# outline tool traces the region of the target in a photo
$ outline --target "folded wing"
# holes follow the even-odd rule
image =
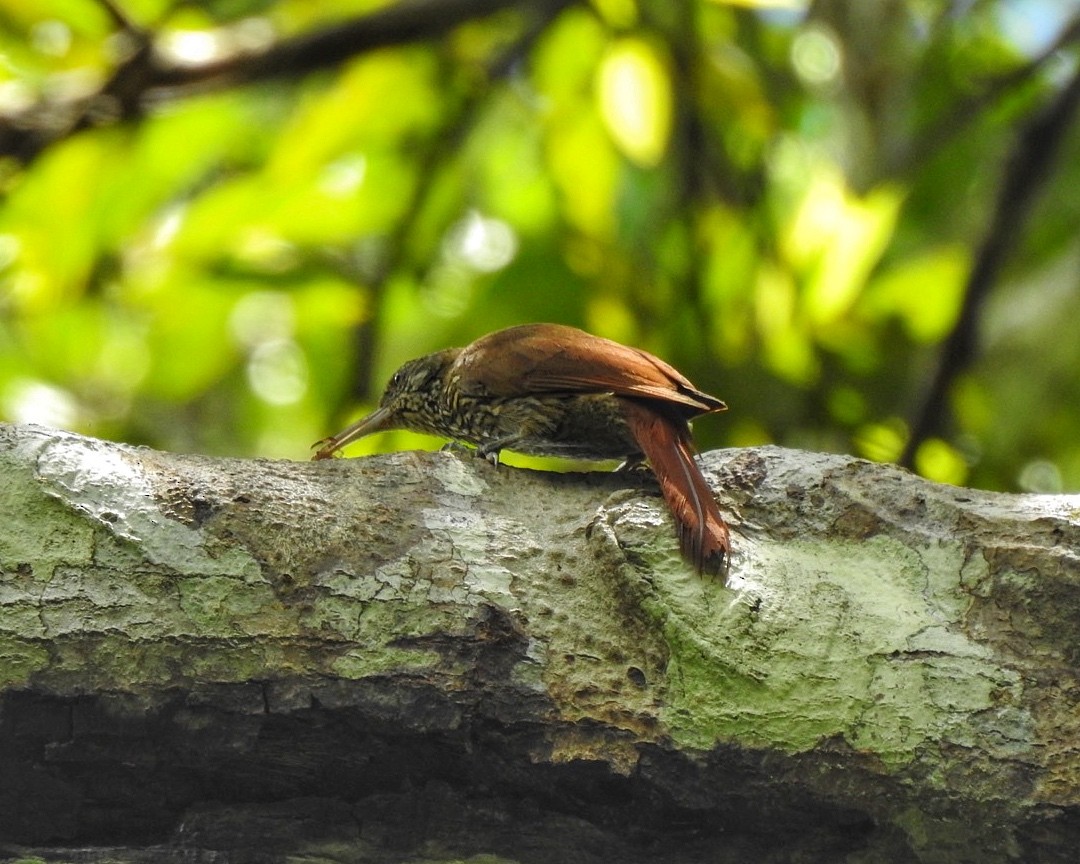
[[[722,401],[699,390],[684,376],[668,364],[651,354],[568,326],[552,324],[530,324],[505,329],[481,338],[464,349],[451,370],[451,375],[458,375],[462,392],[510,397],[531,393],[608,391],[616,395],[665,403],[686,419],[702,414],[726,410]]]

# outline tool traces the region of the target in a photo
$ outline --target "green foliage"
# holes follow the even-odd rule
[[[1014,30],[1002,0],[951,17],[929,3],[757,3],[597,0],[567,7],[538,31],[527,15],[505,11],[452,30],[442,40],[361,53],[339,69],[151,101],[145,118],[60,136],[30,163],[0,162],[0,415],[169,449],[304,459],[310,444],[373,403],[390,371],[406,358],[527,320],[564,321],[656,352],[731,404],[730,414],[698,423],[701,447],[772,442],[894,459],[900,454],[941,345],[958,322],[968,276],[995,215],[1001,178],[1022,127],[1058,93],[1078,61],[1075,40],[1045,59]],[[1080,142],[1074,129],[1054,167],[1055,175],[1015,241],[979,326],[980,354],[950,390],[951,419],[917,452],[917,469],[938,480],[1007,489],[1080,489],[1080,360],[1075,226],[1080,212]],[[0,121],[43,99],[62,100],[101,85],[119,59],[114,23],[96,0],[0,1]],[[121,9],[163,44],[183,53],[243,34],[302,34],[386,5],[369,1],[235,0],[195,4],[129,0]],[[1065,29],[1064,10],[1030,1],[1027,8],[1049,38]],[[361,443],[354,452],[417,442],[400,436]]]

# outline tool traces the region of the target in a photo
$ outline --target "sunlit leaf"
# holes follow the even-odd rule
[[[945,441],[938,438],[932,438],[923,443],[916,454],[916,468],[921,475],[938,482],[960,485],[966,480],[968,473],[968,466],[962,454]]]
[[[394,53],[381,52],[351,63],[342,75],[328,89],[309,92],[277,138],[266,167],[267,176],[275,183],[293,183],[310,179],[322,172],[324,166],[346,153],[365,153],[369,147],[384,148],[406,135],[416,135],[431,129],[443,110],[436,87],[437,66],[429,52],[404,51]]]
[[[913,338],[920,342],[934,342],[944,337],[954,325],[963,297],[964,280],[968,266],[969,256],[965,249],[954,246],[928,248],[917,257],[897,264],[872,281],[868,289],[865,307],[880,316],[894,315],[900,318]]]
[[[234,303],[232,295],[218,291],[212,283],[202,283],[181,277],[181,281],[156,299],[160,304],[152,318],[153,325],[147,337],[152,360],[147,375],[147,387],[160,398],[181,402],[192,399],[204,391],[238,363],[238,348],[228,331],[228,322]]]
[[[622,152],[638,164],[652,166],[658,163],[665,153],[671,133],[673,111],[670,75],[667,65],[652,45],[642,39],[628,38],[613,43],[605,54],[598,71],[598,96],[601,114],[608,130]]]
[[[594,236],[607,237],[613,235],[615,227],[615,203],[619,165],[617,156],[598,118],[593,114],[583,112],[564,125],[552,126],[549,141],[550,170],[561,194],[566,219],[581,230]]]
[[[783,378],[797,385],[809,385],[818,375],[818,363],[808,333],[797,319],[797,290],[795,284],[786,273],[774,267],[761,266],[755,286],[755,301],[758,331],[762,337],[765,361],[770,369]]]
[[[606,33],[597,18],[580,7],[571,7],[552,24],[538,44],[533,57],[531,81],[539,97],[544,100],[544,114],[555,114],[572,107],[577,111],[576,101],[591,101],[596,69],[607,46]]]
[[[510,97],[496,100],[484,120],[475,131],[469,143],[467,153],[470,174],[477,176],[477,192],[483,195],[485,209],[511,223],[518,233],[538,236],[551,229],[557,214],[556,189],[544,163],[543,139],[534,114],[517,98]]]
[[[609,25],[615,28],[628,28],[634,25],[638,18],[638,12],[635,0],[591,0],[592,5]]]
[[[25,177],[9,197],[0,216],[0,233],[11,237],[18,247],[17,266],[19,273],[17,299],[20,305],[30,311],[47,309],[56,304],[79,296],[85,289],[89,275],[102,252],[97,219],[103,209],[100,194],[103,186],[118,168],[109,143],[114,136],[84,137],[69,140],[53,148],[39,160],[35,171]]]
[[[895,419],[891,419],[878,423],[867,424],[860,428],[854,440],[859,454],[873,460],[882,462],[895,461],[902,451],[907,433],[902,423]]]
[[[725,5],[751,8],[770,9],[805,9],[809,4],[809,0],[709,0],[709,2],[719,5]]]
[[[785,250],[795,268],[805,274],[806,286],[805,302],[810,318],[818,324],[825,324],[847,313],[855,301],[892,236],[903,195],[896,188],[882,187],[862,197],[850,192],[838,172],[826,163],[819,163],[785,235]]]

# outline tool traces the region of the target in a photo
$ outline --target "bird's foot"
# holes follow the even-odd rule
[[[456,440],[452,440],[443,445],[441,452],[450,452],[459,455],[463,455],[467,454],[473,456],[480,457],[497,467],[499,463],[499,450],[482,447],[472,447]]]
[[[615,472],[627,474],[636,473],[642,473],[650,471],[644,457],[629,457],[621,463],[615,468]]]
[[[339,454],[337,449],[335,436],[330,436],[319,440],[312,445],[312,449],[319,448],[312,456],[312,460],[322,460],[332,458]]]
[[[476,450],[477,454],[486,460],[494,467],[498,467],[500,458],[500,447],[490,448],[481,446]]]

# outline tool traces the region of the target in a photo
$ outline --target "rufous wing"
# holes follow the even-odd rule
[[[726,406],[722,401],[696,389],[688,379],[667,363],[648,353],[568,326],[555,324],[529,324],[509,328],[484,336],[463,349],[450,373],[457,376],[463,392],[503,397],[552,392],[610,392],[620,396],[660,401],[669,404],[685,417],[725,410]]]

